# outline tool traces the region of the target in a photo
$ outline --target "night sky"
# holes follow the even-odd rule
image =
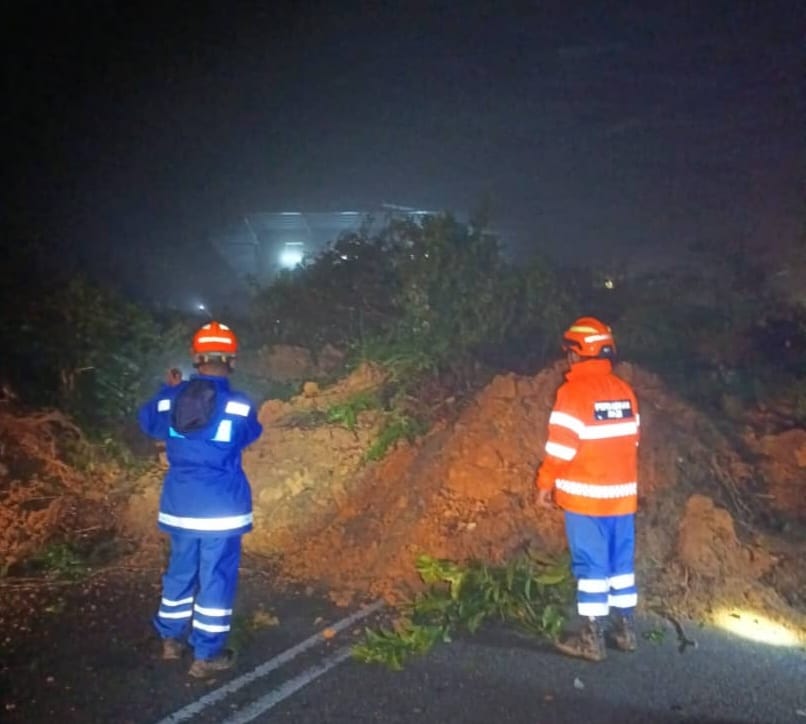
[[[332,2],[199,3],[29,2],[5,19],[14,40],[4,48],[8,129],[6,211],[31,231],[58,237],[63,245],[109,265],[155,247],[182,251],[253,211],[366,209],[385,202],[468,214],[486,203],[511,247],[546,251],[565,258],[668,255],[691,244],[774,243],[795,238],[802,222],[804,147],[803,49],[806,3],[797,1],[538,3],[476,2]]]

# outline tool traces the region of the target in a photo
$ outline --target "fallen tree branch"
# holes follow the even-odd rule
[[[715,455],[711,455],[711,467],[718,481],[725,491],[733,505],[737,520],[747,528],[753,530],[748,520],[753,518],[753,513],[751,509],[745,502],[735,483],[722,469],[717,460]]]
[[[669,622],[675,630],[678,641],[678,650],[682,655],[686,650],[689,646],[696,650],[699,647],[697,641],[688,637],[678,619],[665,609],[655,608],[650,609],[650,610]]]

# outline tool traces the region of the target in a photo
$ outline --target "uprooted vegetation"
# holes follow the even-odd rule
[[[88,441],[72,421],[57,411],[26,413],[0,409],[0,445],[3,455],[0,471],[0,573],[23,574],[40,570],[75,573],[81,565],[83,555],[98,561],[116,534],[116,517],[109,494],[120,472],[102,451]]]
[[[552,362],[559,328],[577,313],[593,311],[613,324],[625,359],[617,371],[636,387],[642,414],[638,569],[642,607],[671,614],[710,618],[723,611],[761,611],[791,627],[803,626],[806,584],[800,562],[804,553],[805,383],[802,366],[806,329],[803,311],[748,289],[759,280],[737,261],[736,269],[703,267],[700,277],[675,274],[620,280],[614,290],[591,285],[580,271],[564,272],[538,259],[517,268],[504,262],[493,236],[440,217],[420,226],[394,223],[376,237],[350,236],[257,296],[255,313],[242,323],[248,344],[239,368],[254,390],[281,385],[293,392],[280,398],[258,397],[265,434],[244,456],[255,500],[256,530],[244,540],[249,552],[271,559],[281,582],[310,584],[345,603],[371,594],[409,603],[424,591],[416,560],[450,562],[495,576],[527,549],[559,557],[565,547],[561,516],[533,506],[533,475],[541,458],[548,415],[563,370]],[[159,478],[153,475],[132,483],[132,471],[89,473],[65,462],[66,448],[83,436],[62,413],[9,414],[3,418],[2,555],[9,572],[30,571],[22,565],[47,551],[68,570],[71,558],[60,545],[91,547],[82,536],[98,533],[98,542],[121,536],[153,543]],[[145,327],[133,355],[141,372],[155,364],[160,339],[175,340],[175,327]],[[415,648],[450,632],[410,611],[409,644]],[[92,365],[116,370],[115,336],[89,314],[93,332],[107,336]],[[97,376],[79,399],[103,402],[104,415],[114,406]],[[294,349],[282,378],[271,365],[277,356]],[[99,521],[70,519],[71,500],[84,515],[96,509]],[[121,410],[128,415],[139,393],[129,384]],[[68,303],[96,307],[94,295],[73,294]],[[36,461],[36,470],[23,471],[25,459]],[[109,499],[129,501],[110,510]]]
[[[496,620],[512,624],[533,637],[555,637],[561,631],[573,589],[567,561],[551,561],[536,555],[522,554],[503,566],[489,566],[477,562],[465,565],[421,555],[414,565],[422,581],[428,588],[401,607],[401,614],[393,623],[392,628],[367,629],[363,641],[353,648],[354,657],[366,663],[381,663],[393,669],[400,669],[407,658],[425,653],[438,642],[450,642],[454,635],[465,632],[473,634],[487,621]]]

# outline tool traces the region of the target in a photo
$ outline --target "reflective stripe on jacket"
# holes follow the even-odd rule
[[[201,537],[224,537],[243,534],[251,530],[253,521],[251,490],[241,464],[241,451],[259,437],[262,431],[254,406],[244,395],[231,389],[227,378],[193,374],[191,380],[174,387],[164,386],[155,397],[140,408],[138,419],[144,432],[154,438],[165,441],[169,468],[166,474],[160,501],[158,524],[160,528],[173,534]],[[212,395],[207,398],[207,405],[190,409],[189,420],[178,421],[177,413],[182,404],[178,399],[194,381],[207,383]]]
[[[566,382],[558,389],[555,403],[549,419],[549,427],[544,459],[537,474],[537,487],[546,490],[555,489],[555,500],[561,508],[574,513],[597,516],[633,514],[637,507],[637,450],[640,420],[636,397],[630,385],[614,374],[609,360],[593,359],[574,364],[566,376]]]

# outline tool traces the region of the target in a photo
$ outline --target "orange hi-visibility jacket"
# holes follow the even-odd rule
[[[637,508],[637,448],[639,437],[639,414],[637,401],[631,386],[613,373],[611,362],[605,359],[591,359],[574,364],[566,376],[566,382],[558,389],[554,406],[549,419],[548,439],[545,448],[546,455],[538,471],[536,483],[539,489],[555,490],[554,499],[565,511],[592,516],[608,516],[634,513]]]

